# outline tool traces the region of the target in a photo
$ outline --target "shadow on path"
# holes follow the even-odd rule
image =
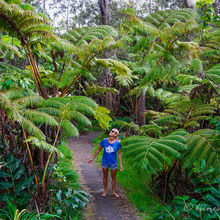
[[[134,209],[128,200],[125,194],[118,184],[116,186],[116,191],[121,196],[118,198],[116,198],[111,195],[111,173],[109,169],[108,190],[108,194],[106,197],[102,197],[103,189],[102,175],[102,171],[100,167],[96,167],[93,163],[88,165],[88,161],[91,157],[93,149],[92,143],[92,139],[98,136],[101,132],[90,132],[84,135],[83,135],[78,138],[70,139],[68,141],[68,145],[74,154],[74,164],[77,171],[79,175],[79,181],[82,187],[82,190],[89,192],[92,196],[91,201],[84,210],[84,216],[86,220],[132,220],[141,219],[134,215]],[[103,153],[102,151],[99,153]],[[117,182],[117,176],[116,179]]]

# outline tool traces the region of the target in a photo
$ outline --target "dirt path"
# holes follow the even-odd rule
[[[118,198],[116,198],[111,195],[111,182],[110,173],[109,171],[108,188],[108,193],[107,197],[102,197],[101,195],[103,191],[102,175],[102,171],[100,167],[96,167],[93,163],[88,165],[88,161],[92,154],[93,147],[91,142],[93,138],[99,135],[99,132],[91,132],[76,139],[69,139],[69,148],[73,151],[74,155],[74,163],[77,171],[79,175],[79,181],[82,187],[82,189],[88,192],[92,195],[91,201],[84,210],[84,218],[87,220],[136,220],[141,218],[134,216],[134,209],[128,200],[124,192],[116,182],[116,191],[121,196]],[[117,182],[117,176],[116,179]]]

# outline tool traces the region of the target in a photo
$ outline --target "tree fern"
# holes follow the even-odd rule
[[[217,91],[219,91],[220,81],[220,64],[218,64],[214,66],[206,71],[205,75],[208,79],[212,81],[212,83],[210,83],[214,86]]]
[[[220,173],[219,165],[220,163],[220,157],[219,159],[220,154],[220,150],[219,135],[217,131],[209,129],[203,129],[195,132],[190,135],[187,139],[186,145],[188,146],[188,150],[184,157],[183,161],[183,165],[188,168],[191,168],[194,162],[198,161],[205,158],[207,166],[209,167],[211,166],[215,168],[215,174],[217,177]]]
[[[137,130],[139,135],[147,135],[157,137],[161,137],[162,135],[162,131],[166,130],[168,128],[159,126],[159,123],[157,124],[153,122],[151,122],[151,124],[144,125],[142,126],[138,129]]]
[[[160,29],[167,27],[169,27],[176,23],[181,22],[185,22],[193,17],[195,17],[195,14],[193,10],[187,9],[183,9],[179,10],[171,10],[159,11],[155,13],[152,13],[144,19],[145,21],[150,23],[156,27]]]
[[[163,169],[165,164],[170,166],[172,159],[180,158],[181,154],[179,153],[187,150],[185,143],[186,141],[184,137],[180,135],[176,134],[171,134],[165,137],[157,139],[149,137],[143,136],[132,136],[125,139],[121,142],[125,150],[126,156],[130,159],[131,163],[135,166],[145,170],[146,171],[151,174]]]
[[[117,94],[120,92],[117,89],[109,87],[94,85],[96,84],[89,85],[87,84],[86,88],[85,93],[90,96],[93,95],[98,94],[96,93],[103,95],[107,94],[105,93],[108,92],[109,92],[113,94]]]
[[[76,121],[81,125],[85,126],[89,126],[91,125],[91,121],[85,116],[79,112],[77,111],[73,111],[75,110],[71,111],[71,119],[75,120]]]
[[[24,129],[28,131],[29,134],[34,136],[41,141],[44,140],[45,140],[46,137],[45,136],[43,132],[30,120],[24,117],[23,116],[20,122],[20,123],[24,128]]]
[[[24,142],[29,142],[36,147],[41,150],[50,152],[53,151],[51,152],[56,152],[59,156],[63,157],[64,155],[55,147],[42,140],[40,140],[35,137],[30,137]]]
[[[68,120],[64,120],[62,123],[62,127],[66,135],[70,137],[77,136],[79,135],[79,131],[78,130],[72,122]]]
[[[152,83],[156,80],[163,82],[170,82],[172,77],[179,73],[180,69],[184,66],[183,61],[187,62],[191,60],[193,56],[195,56],[198,51],[197,48],[200,47],[192,42],[185,42],[184,39],[186,34],[192,33],[198,29],[198,25],[194,18],[194,12],[191,10],[170,10],[163,12],[159,12],[148,15],[143,21],[137,20],[131,27],[137,36],[136,50],[145,50],[145,54],[142,59],[142,63],[148,61],[151,67],[146,73],[144,78],[142,79],[141,86],[143,86],[146,84]]]
[[[45,100],[40,96],[35,95],[31,95],[29,96],[25,96],[21,98],[15,100],[16,103],[22,104],[22,106],[27,107],[40,107],[44,105]]]
[[[154,122],[161,126],[170,126],[176,128],[184,128],[188,129],[193,128],[197,128],[199,127],[201,122],[210,118],[208,117],[214,113],[215,113],[216,107],[209,104],[204,104],[194,101],[175,101],[177,102],[173,102],[169,103],[163,113],[151,111],[147,111],[146,114],[149,118],[150,116]]]
[[[115,122],[114,120],[114,125],[116,125],[120,127],[121,128],[126,127],[127,128],[131,128],[135,130],[136,130],[140,127],[138,125],[132,122],[128,122],[120,120],[116,120]]]
[[[18,121],[30,135],[34,136],[40,140],[40,141],[45,140],[45,136],[41,130],[36,126],[38,125],[45,124],[51,126],[57,126],[61,119],[66,121],[62,122],[63,130],[68,134],[78,135],[78,131],[74,124],[70,125],[72,123],[76,123],[85,126],[91,125],[90,121],[84,114],[90,115],[91,116],[95,115],[95,108],[98,105],[91,98],[80,96],[61,98],[52,98],[45,100],[41,97],[36,95],[25,96],[24,90],[10,90],[5,93],[0,93],[0,106],[6,110],[8,117],[15,121]],[[67,126],[68,124],[72,131],[68,131]]]
[[[24,116],[31,121],[32,121],[36,124],[40,125],[41,124],[46,124],[50,126],[57,126],[58,124],[58,123],[55,119],[55,118],[47,114],[48,113],[41,112],[34,110],[24,110]]]
[[[9,51],[13,53],[14,55],[15,53],[18,57],[22,58],[23,56],[19,51],[17,47],[11,44],[4,42],[1,40],[0,41],[0,56],[2,57],[6,57]],[[13,56],[12,58],[14,58]]]
[[[75,45],[78,46],[83,44],[87,44],[88,42],[93,40],[96,39],[103,39],[106,37],[110,36],[115,37],[117,36],[117,32],[113,27],[105,25],[101,25],[101,26],[94,27],[90,27],[76,28],[74,30],[70,30],[66,32],[68,33],[63,34],[63,37],[70,41]]]

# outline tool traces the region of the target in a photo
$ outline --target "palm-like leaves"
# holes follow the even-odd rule
[[[153,83],[155,80],[162,81],[166,81],[170,82],[173,76],[179,73],[180,69],[190,60],[191,60],[193,56],[197,56],[198,49],[198,45],[183,40],[187,34],[192,33],[198,28],[198,25],[194,19],[194,15],[192,10],[186,10],[170,10],[162,12],[153,13],[146,17],[145,21],[135,20],[131,22],[132,26],[128,29],[132,28],[135,35],[137,35],[136,39],[135,51],[145,51],[145,52],[142,58],[142,64],[147,62],[151,65],[147,72],[146,70],[145,76],[142,80],[141,85],[142,86],[149,83]]]
[[[219,135],[217,131],[209,129],[202,129],[198,131],[197,131],[190,135],[187,139],[186,145],[188,146],[188,150],[184,157],[183,161],[183,165],[188,168],[192,167],[193,163],[202,159],[205,159],[207,167],[211,167],[211,166],[215,168],[215,176],[216,176],[220,175],[220,170],[219,166],[220,162],[220,148]]]
[[[155,173],[158,171],[163,169],[165,165],[169,165],[173,159],[180,158],[181,154],[180,152],[186,150],[187,146],[185,145],[186,141],[183,135],[186,133],[181,131],[182,132],[176,132],[165,137],[158,139],[153,138],[144,136],[132,136],[122,141],[121,143],[125,149],[126,155],[135,166],[145,170],[149,173]]]
[[[61,119],[62,127],[67,135],[75,136],[79,133],[77,127],[70,121],[73,120],[78,124],[86,126],[91,125],[90,121],[84,114],[90,115],[91,116],[95,114],[94,108],[98,105],[91,99],[86,97],[80,96],[61,98],[52,98],[45,100],[42,97],[35,95],[24,96],[23,90],[9,90],[8,92],[0,94],[0,104],[2,108],[6,110],[8,117],[15,121],[18,121],[31,136],[31,134],[36,137],[41,141],[45,140],[45,136],[41,130],[37,126],[41,124],[45,124],[51,126],[57,126]]]
[[[75,45],[78,46],[84,44],[89,44],[87,43],[95,39],[103,39],[110,36],[115,37],[117,37],[118,33],[117,32],[113,27],[105,25],[101,25],[101,26],[94,27],[90,27],[76,28],[74,30],[70,31],[70,30],[66,33],[63,36],[63,37],[71,42]]]
[[[151,111],[149,111],[145,114],[151,115],[151,116],[158,125],[171,125],[175,127],[181,127],[186,129],[194,127],[199,127],[200,125],[199,121],[200,122],[204,120],[208,120],[210,115],[215,113],[215,111],[216,107],[209,104],[203,104],[198,102],[188,101],[184,101],[182,100],[168,105],[168,108],[165,109],[163,113],[159,113]]]
[[[28,42],[25,41],[32,40],[34,36],[35,37],[37,36],[41,36],[41,33],[44,37],[46,36],[55,37],[51,32],[51,27],[46,23],[50,22],[48,18],[43,17],[39,14],[33,11],[32,12],[33,8],[29,7],[23,7],[23,10],[19,5],[13,4],[8,4],[4,1],[1,0],[0,3],[1,10],[0,13],[0,18],[1,30],[5,30],[10,33],[10,35],[16,36],[24,45]]]

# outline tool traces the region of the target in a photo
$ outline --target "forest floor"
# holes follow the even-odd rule
[[[88,160],[91,158],[94,147],[92,145],[92,140],[100,134],[100,132],[90,132],[86,134],[82,135],[78,138],[70,139],[68,141],[68,147],[72,150],[74,157],[74,165],[77,172],[79,176],[79,182],[81,186],[82,190],[86,191],[92,195],[91,202],[87,204],[87,207],[83,209],[83,213],[84,219],[89,220],[137,220],[141,217],[135,216],[134,212],[134,208],[130,202],[125,194],[124,190],[123,190],[116,181],[116,192],[120,195],[119,199],[111,195],[112,192],[111,187],[111,174],[109,169],[108,182],[108,195],[105,197],[102,196],[103,191],[102,172],[101,167],[97,167],[94,162],[88,164]],[[118,172],[120,172],[118,168]],[[116,180],[117,182],[117,175]]]

